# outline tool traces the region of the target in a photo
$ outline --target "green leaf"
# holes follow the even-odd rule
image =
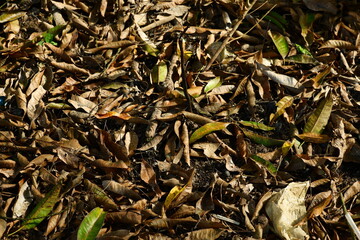
[[[266,169],[272,176],[276,176],[277,172],[277,168],[270,162],[256,155],[252,155],[250,158],[257,163],[266,168]]]
[[[95,184],[86,179],[85,178],[84,183],[87,188],[94,196],[95,201],[99,204],[104,205],[102,206],[106,209],[110,209],[114,210],[118,209],[118,207],[116,203],[106,194],[106,192]]]
[[[206,135],[215,131],[222,130],[226,128],[230,123],[222,122],[211,122],[213,123],[208,123],[198,129],[191,135],[190,140],[190,144],[200,139]]]
[[[260,135],[248,130],[242,129],[242,130],[246,137],[251,138],[249,139],[256,143],[261,144],[267,147],[278,146],[282,146],[285,141],[284,140],[274,139]]]
[[[104,212],[102,208],[96,207],[84,218],[80,225],[79,229],[77,233],[77,240],[95,240],[102,226],[105,219],[106,213],[107,212]]]
[[[307,48],[300,46],[302,45],[296,44],[295,45],[296,49],[299,53],[307,55],[312,57],[312,56],[311,52],[306,49]]]
[[[153,83],[157,83],[164,82],[167,76],[168,71],[166,63],[164,61],[160,61],[152,70],[151,74],[152,80]]]
[[[32,229],[35,227],[45,219],[52,210],[54,206],[58,200],[61,188],[61,184],[60,183],[55,186],[54,186],[52,190],[45,195],[45,196],[27,216],[24,221],[22,225],[21,229]]]
[[[270,125],[279,117],[285,112],[286,108],[290,107],[292,105],[293,101],[294,100],[292,96],[285,96],[276,104],[277,108],[276,113],[274,114],[270,114]]]
[[[278,51],[282,57],[283,58],[285,58],[287,55],[289,51],[289,47],[285,37],[281,34],[276,32],[271,32],[269,29],[268,33],[275,45]]]
[[[220,87],[222,83],[220,77],[215,77],[217,78],[212,79],[208,82],[204,88],[204,92],[207,93],[215,88],[219,87],[219,85]]]
[[[254,129],[259,129],[265,131],[270,131],[275,129],[276,128],[272,127],[266,125],[262,123],[250,121],[245,121],[242,120],[238,122],[244,126],[250,127]]]
[[[268,20],[280,28],[284,31],[285,31],[285,29],[284,25],[286,25],[288,24],[286,20],[287,19],[285,19],[279,14],[273,11],[272,10],[269,14],[264,17],[264,19]]]
[[[287,20],[282,16],[276,12],[275,11],[271,11],[268,16],[270,16],[274,18],[281,23],[281,24],[286,25],[288,24]]]
[[[310,133],[308,132],[317,133],[322,133],[328,122],[331,112],[333,104],[332,94],[329,94],[326,98],[322,100],[316,109],[310,116],[307,121],[304,128],[304,133]]]
[[[42,43],[43,42],[50,43],[54,45],[56,45],[58,44],[53,41],[56,35],[60,33],[66,26],[67,25],[58,25],[52,28],[51,28],[42,34],[42,35],[44,38],[45,39],[41,42],[39,42],[40,46]]]

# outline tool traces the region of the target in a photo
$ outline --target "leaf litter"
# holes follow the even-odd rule
[[[0,235],[2,239],[143,239],[294,239],[299,238],[346,239],[357,233],[359,200],[359,126],[360,82],[359,77],[360,15],[355,11],[358,7],[354,1],[342,2],[341,11],[333,1],[306,0],[302,3],[251,1],[113,1],[28,1],[12,0],[0,4],[0,54],[0,178],[1,182]],[[290,216],[285,213],[296,212]]]

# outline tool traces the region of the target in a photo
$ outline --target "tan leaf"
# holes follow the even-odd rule
[[[212,240],[216,239],[220,237],[223,230],[217,229],[201,229],[199,230],[193,231],[188,233],[187,237],[184,239],[189,240],[204,240],[202,239]]]
[[[190,157],[190,153],[189,138],[188,129],[186,124],[185,121],[182,125],[182,129],[180,138],[184,146],[184,151],[183,153],[185,161],[188,165],[189,166],[191,166]]]
[[[71,64],[63,62],[59,62],[51,61],[51,65],[60,69],[74,73],[79,73],[87,75],[89,75],[89,71],[82,68],[78,67],[74,64]]]
[[[360,192],[360,181],[357,181],[351,185],[346,191],[344,195],[344,200],[345,202],[349,201],[349,200]]]
[[[42,105],[43,105],[42,99],[45,94],[46,94],[46,90],[41,86],[39,86],[32,94],[27,106],[27,114],[28,116],[32,121],[36,119],[39,115],[40,114],[39,111],[42,111],[43,107]]]
[[[104,180],[102,184],[104,188],[110,191],[124,196],[130,198],[134,200],[141,200],[141,198],[139,194],[133,190],[129,188],[125,185],[114,181],[112,180]]]

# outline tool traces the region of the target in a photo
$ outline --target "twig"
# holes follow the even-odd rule
[[[152,23],[142,28],[141,29],[145,32],[150,30],[154,28],[162,25],[175,19],[175,16],[174,15],[170,15],[172,16],[165,17],[161,19],[158,21]]]
[[[185,65],[184,52],[183,41],[182,36],[181,36],[178,41],[178,42],[180,49],[181,68],[181,75],[183,88],[184,94],[187,100],[190,112],[193,112],[192,107],[192,100],[188,92],[188,87],[186,73]]]
[[[254,0],[245,10],[243,14],[242,14],[233,28],[229,34],[229,35],[224,41],[217,51],[212,57],[208,64],[207,65],[204,69],[204,71],[205,71],[209,70],[211,66],[225,47],[232,37],[246,16],[248,12],[249,12],[256,2],[258,0]]]

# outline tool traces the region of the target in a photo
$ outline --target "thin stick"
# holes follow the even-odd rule
[[[175,16],[174,15],[170,15],[172,16],[165,17],[162,19],[158,21],[152,23],[146,26],[141,28],[144,32],[145,32],[154,28],[162,25],[175,19]]]
[[[229,35],[224,41],[217,51],[212,57],[208,64],[207,65],[204,69],[204,71],[205,71],[209,70],[211,66],[214,62],[230,40],[246,16],[248,12],[249,12],[256,2],[258,0],[254,0],[238,20],[237,22],[229,34]]]

